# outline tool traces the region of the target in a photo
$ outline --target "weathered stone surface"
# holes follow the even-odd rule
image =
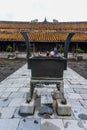
[[[1,118],[12,118],[13,115],[16,109],[15,107],[3,107],[3,109],[1,111]]]
[[[16,92],[20,89],[16,87],[17,88],[11,87],[9,87],[9,89],[8,87],[6,91],[9,92]]]
[[[74,91],[79,94],[87,94],[87,88],[75,88]]]
[[[87,128],[87,121],[81,120],[64,120],[64,124],[65,130],[86,130]]]
[[[18,119],[0,119],[0,130],[17,130],[18,126],[20,120]]]
[[[85,114],[79,114],[78,117],[82,120],[87,120],[87,115]]]
[[[87,109],[82,107],[80,107],[76,106],[78,107],[73,107],[72,110],[74,114],[75,119],[80,120],[78,119],[87,120]]]
[[[87,108],[87,100],[80,100],[82,106],[84,106],[84,108]]]
[[[58,119],[41,119],[41,130],[65,130],[63,124],[62,120]]]
[[[76,99],[74,100],[78,99],[82,99],[83,98],[79,95],[81,94],[73,93],[68,93],[67,97],[70,99]]]
[[[51,95],[44,95],[46,96],[41,96],[41,104],[53,104],[53,100]]]
[[[19,107],[21,104],[23,100],[22,98],[13,98],[9,105],[11,107]]]
[[[73,89],[71,88],[64,88],[64,93],[74,93]]]
[[[39,114],[43,115],[44,114],[51,114],[49,115],[53,114],[53,109],[51,107],[44,105],[42,105],[39,110]]]
[[[39,104],[35,111],[34,115],[30,115],[24,116],[19,115],[19,109],[20,105],[26,98],[26,92],[29,92],[29,88],[30,76],[31,75],[30,70],[27,69],[27,66],[23,67],[19,70],[0,83],[0,130],[30,130],[28,129],[34,130],[32,129],[38,130],[36,129],[40,130],[40,128],[37,122],[36,120],[35,122],[37,125],[34,126],[32,125],[34,121],[33,119],[39,118],[42,122],[42,118],[48,117],[46,116],[49,114],[42,115],[38,115],[39,111],[38,108],[39,110],[40,102]],[[64,76],[64,96],[66,96],[71,105],[72,113],[72,115],[70,116],[57,116],[55,112],[51,115],[49,115],[50,118],[54,118],[49,120],[47,119],[43,119],[43,123],[48,122],[48,128],[44,126],[43,128],[45,128],[48,130],[54,129],[59,128],[56,130],[83,130],[87,129],[87,96],[86,92],[87,86],[87,79],[83,79],[85,80],[79,78],[79,75],[75,75],[77,74],[72,71],[69,67]],[[41,90],[37,92],[42,95],[51,95],[54,89],[56,89],[57,88],[53,85],[47,85],[47,88],[41,89]],[[75,83],[77,80],[80,84]],[[32,126],[30,128],[30,122]],[[27,74],[27,76],[23,76],[26,74]],[[74,84],[70,84],[72,83],[74,82]],[[16,90],[13,88],[17,88]],[[45,91],[42,90],[46,89],[45,90]],[[52,125],[49,124],[52,123]],[[12,119],[7,119],[10,118]],[[32,120],[31,122],[29,121]],[[57,126],[59,127],[54,127]],[[42,128],[42,126],[41,129],[42,130]]]
[[[38,96],[39,96],[42,95],[40,96],[47,95],[51,95],[52,91],[53,93],[54,88],[52,88],[45,86],[47,87],[41,88],[34,88],[37,89]]]
[[[81,107],[82,106],[79,100],[69,99],[68,98],[69,103],[70,101],[71,107],[78,107],[76,106]]]
[[[67,101],[67,104],[61,104],[61,100],[57,100],[57,111],[58,115],[62,115],[60,116],[64,115],[62,116],[67,116],[71,115],[71,106]]]
[[[11,93],[12,92],[4,92],[2,95],[3,98],[8,98]]]
[[[82,98],[82,99],[87,100],[87,94],[80,94]]]
[[[1,98],[0,101],[0,107],[7,107],[11,101],[11,98]]]
[[[40,119],[26,119],[28,118],[25,119],[24,117],[23,121],[22,119],[19,125],[18,130],[40,130]]]
[[[25,94],[24,92],[12,92],[9,97],[13,98],[17,97],[15,98],[23,98]]]
[[[77,80],[73,81],[75,80],[69,82],[73,85],[80,85],[79,81],[75,81]]]
[[[20,109],[20,113],[23,114],[33,114],[34,112],[34,101],[33,99],[30,103],[26,103],[26,101],[21,104]]]

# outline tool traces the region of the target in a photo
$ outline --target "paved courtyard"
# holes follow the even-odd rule
[[[26,64],[18,70],[1,82],[0,83],[0,130],[49,130],[53,129],[58,130],[87,130],[87,79],[86,79],[82,77],[78,74],[69,68],[64,73],[64,92],[65,96],[70,103],[72,108],[72,112],[71,116],[59,116],[54,113],[50,116],[50,119],[45,119],[42,115],[42,117],[38,115],[38,111],[35,111],[34,115],[32,115],[24,117],[19,114],[19,109],[22,102],[25,101],[26,96],[26,92],[28,92],[30,88],[30,80],[31,74],[30,70],[27,69],[27,64]]]

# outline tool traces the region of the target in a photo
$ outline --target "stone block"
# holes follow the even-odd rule
[[[35,106],[33,98],[30,103],[26,103],[26,101],[21,104],[20,109],[20,114],[33,114],[34,112],[34,108]]]
[[[50,94],[52,93],[54,88],[51,88],[46,87],[42,88],[35,88],[37,91],[38,96],[48,95],[52,95]]]
[[[68,101],[67,104],[61,104],[61,100],[57,100],[57,111],[58,115],[63,116],[70,116],[71,114],[71,106]]]
[[[51,95],[44,95],[46,96],[41,96],[41,104],[53,104],[53,100]]]

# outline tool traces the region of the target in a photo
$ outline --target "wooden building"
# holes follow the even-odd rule
[[[6,51],[6,47],[9,45],[11,45],[12,46],[14,51],[16,50],[19,51],[26,51],[26,45],[24,40],[21,34],[21,32],[26,31],[28,35],[31,43],[31,45],[34,51],[46,51],[51,49],[55,46],[59,47],[60,45],[64,46],[65,40],[69,32],[75,32],[75,34],[71,40],[70,47],[69,46],[69,51],[72,51],[73,48],[81,47],[86,53],[87,51],[87,22],[55,22],[57,23],[51,22],[46,22],[48,21],[40,22],[11,22],[1,21],[0,24],[0,51]]]

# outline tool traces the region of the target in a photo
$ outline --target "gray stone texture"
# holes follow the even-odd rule
[[[34,112],[35,104],[33,99],[28,103],[26,103],[26,101],[23,102],[20,107],[20,113],[27,114],[33,114]]]
[[[67,100],[67,104],[63,104],[62,105],[61,100],[57,100],[57,111],[58,115],[63,116],[67,116],[71,115],[71,106],[69,102]]]
[[[40,119],[29,119],[25,118],[23,119],[22,119],[19,125],[18,130],[40,130]]]
[[[71,116],[58,116],[55,112],[51,115],[48,117],[51,118],[53,119],[46,119],[47,117],[45,116],[40,116],[38,115],[40,106],[38,106],[35,110],[34,115],[29,115],[25,117],[20,115],[19,112],[21,104],[26,98],[26,92],[29,92],[30,90],[30,85],[31,71],[27,69],[27,65],[25,65],[22,67],[14,73],[1,82],[0,83],[0,130],[27,130],[32,129],[39,130],[40,128],[40,121],[41,123],[41,130],[42,130],[45,128],[48,130],[56,128],[57,128],[60,130],[86,130],[87,128],[87,92],[86,94],[87,88],[87,79],[85,79],[68,67],[66,71],[64,71],[64,94],[67,99],[67,101],[69,101],[71,105]],[[46,89],[41,89],[41,90],[38,88],[37,87],[39,95],[41,94],[43,96],[46,94],[50,96],[56,87],[55,85],[47,85]],[[50,129],[47,129],[47,124],[49,128]],[[34,122],[35,118],[36,120],[34,124]],[[37,123],[37,119],[39,119],[38,121]],[[46,126],[43,125],[46,124]]]

